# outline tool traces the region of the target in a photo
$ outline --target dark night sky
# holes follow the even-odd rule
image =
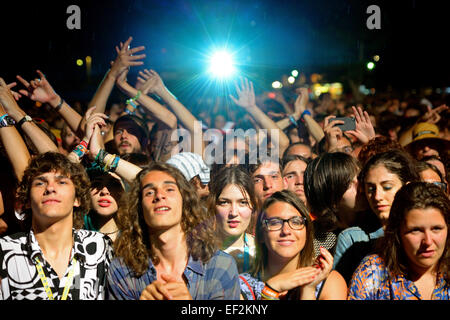
[[[227,1],[205,0],[194,0],[64,1],[37,1],[24,4],[18,1],[10,5],[2,15],[2,50],[1,75],[8,82],[12,82],[17,73],[29,78],[35,76],[34,70],[39,67],[61,90],[84,91],[90,96],[115,56],[114,46],[131,35],[135,38],[132,45],[146,45],[145,66],[161,72],[177,72],[177,81],[203,72],[204,55],[211,46],[226,43],[237,52],[243,67],[261,80],[268,83],[295,67],[307,73],[320,72],[326,73],[330,81],[339,80],[339,76],[361,67],[376,53],[382,58],[369,78],[378,87],[388,86],[412,88],[429,85],[443,87],[450,86],[449,59],[445,44],[448,39],[448,8],[441,2],[421,1],[337,1],[231,0]],[[380,5],[382,20],[381,30],[368,30],[366,26],[366,8],[371,4]],[[81,30],[67,30],[66,25],[66,9],[72,3],[81,7]],[[91,80],[86,79],[84,69],[76,66],[75,60],[89,55],[94,59]]]

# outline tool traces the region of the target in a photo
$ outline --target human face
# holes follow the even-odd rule
[[[354,150],[349,140],[343,136],[337,139],[336,148],[337,151],[346,153],[352,155],[353,150]]]
[[[416,159],[420,160],[425,157],[431,156],[435,156],[439,157],[439,147],[435,141],[431,141],[423,140],[425,141],[420,141],[416,142],[414,147],[413,148],[413,154],[415,155]]]
[[[75,134],[68,126],[67,128],[67,132],[66,136],[63,137],[64,141],[64,146],[66,146],[67,150],[70,151],[74,149],[80,142],[81,141],[79,137],[75,135]]]
[[[283,182],[279,166],[279,164],[272,162],[267,162],[260,165],[258,169],[253,173],[253,180],[255,184],[255,192],[257,197],[261,203],[270,196],[277,191],[283,190]]]
[[[250,223],[253,211],[248,194],[244,189],[245,195],[237,185],[233,184],[228,184],[221,193],[216,202],[216,206],[218,227],[223,236],[228,237],[235,237],[244,234]]]
[[[413,209],[406,213],[404,222],[400,229],[402,245],[410,266],[413,271],[420,274],[435,267],[438,263],[443,254],[446,244],[448,233],[448,227],[441,211],[435,208],[429,207],[424,209]]]
[[[76,197],[76,192],[75,187],[70,177],[65,176],[59,172],[47,172],[39,175],[32,180],[30,191],[30,204],[32,211],[33,219],[38,219],[39,221],[54,222],[66,218],[72,219],[73,213],[73,207],[77,207],[80,205],[79,201]]]
[[[372,210],[378,217],[384,226],[387,221],[396,192],[402,187],[402,182],[397,175],[387,170],[387,168],[383,165],[378,165],[368,171],[364,185],[366,197]]]
[[[283,170],[283,179],[286,185],[288,190],[295,192],[300,199],[306,204],[306,199],[304,191],[304,173],[306,169],[307,165],[304,161],[299,160],[295,160],[288,163]]]
[[[358,180],[356,174],[352,180],[347,190],[343,195],[341,200],[338,205],[338,213],[339,219],[343,224],[341,227],[345,228],[350,227],[354,220],[356,212],[361,209],[360,206],[360,201],[358,201]]]
[[[149,171],[141,181],[142,204],[144,219],[150,229],[167,229],[181,225],[182,215],[182,196],[174,178],[166,172],[158,171]]]
[[[289,155],[298,155],[302,156],[306,158],[311,158],[312,154],[311,155],[311,150],[308,146],[299,144],[301,145],[296,145],[290,148],[288,152]]]
[[[264,236],[263,238],[268,251],[269,264],[272,259],[283,260],[287,262],[299,256],[305,245],[306,241],[306,227],[304,227],[300,230],[293,230],[288,223],[284,223],[281,229],[276,231],[269,231],[264,226]],[[301,215],[293,206],[285,202],[277,201],[268,207],[265,212],[265,218],[268,219],[273,218],[288,219]]]
[[[115,144],[118,150],[120,155],[128,153],[137,153],[141,152],[141,146],[137,136],[133,134],[135,129],[128,126],[124,126],[122,127],[117,127],[114,133],[114,138]]]
[[[118,211],[118,207],[117,203],[106,186],[105,186],[100,190],[96,188],[91,189],[91,202],[93,210],[98,214],[102,216],[110,216]]]

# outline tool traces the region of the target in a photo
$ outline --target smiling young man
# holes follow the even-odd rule
[[[15,300],[88,300],[103,299],[106,272],[111,256],[111,241],[100,233],[80,229],[83,224],[83,214],[88,211],[90,202],[89,183],[86,173],[81,165],[72,163],[63,154],[48,152],[33,159],[26,170],[19,186],[18,199],[24,209],[26,232],[17,233],[0,239],[0,300],[10,299]]]
[[[138,174],[130,190],[128,205],[119,209],[118,218],[119,227],[122,231],[114,243],[116,258],[112,261],[107,280],[107,298],[113,300],[166,300],[179,299],[186,300],[239,299],[240,291],[236,263],[230,255],[218,250],[217,239],[211,224],[212,220],[200,205],[199,198],[194,188],[186,179],[180,171],[171,165],[159,162],[153,162]]]

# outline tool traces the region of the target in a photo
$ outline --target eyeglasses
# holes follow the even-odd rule
[[[263,221],[269,231],[274,231],[281,230],[286,222],[287,222],[291,229],[295,230],[299,230],[303,229],[306,224],[306,218],[304,217],[297,216],[289,219],[273,218],[268,219],[264,219]]]

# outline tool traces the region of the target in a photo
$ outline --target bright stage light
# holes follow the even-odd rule
[[[288,82],[291,84],[293,84],[295,81],[295,77],[293,76],[291,76],[288,78]]]
[[[368,62],[367,64],[367,68],[368,70],[372,70],[375,66],[376,65],[372,62]]]
[[[291,74],[293,77],[297,77],[299,73],[298,70],[292,70]]]
[[[281,89],[282,87],[282,83],[279,81],[275,81],[272,83],[272,87],[275,89]]]
[[[235,71],[233,59],[231,54],[224,50],[220,51],[216,51],[211,57],[209,62],[210,64],[209,72],[215,77],[220,78],[226,78],[231,76]]]

